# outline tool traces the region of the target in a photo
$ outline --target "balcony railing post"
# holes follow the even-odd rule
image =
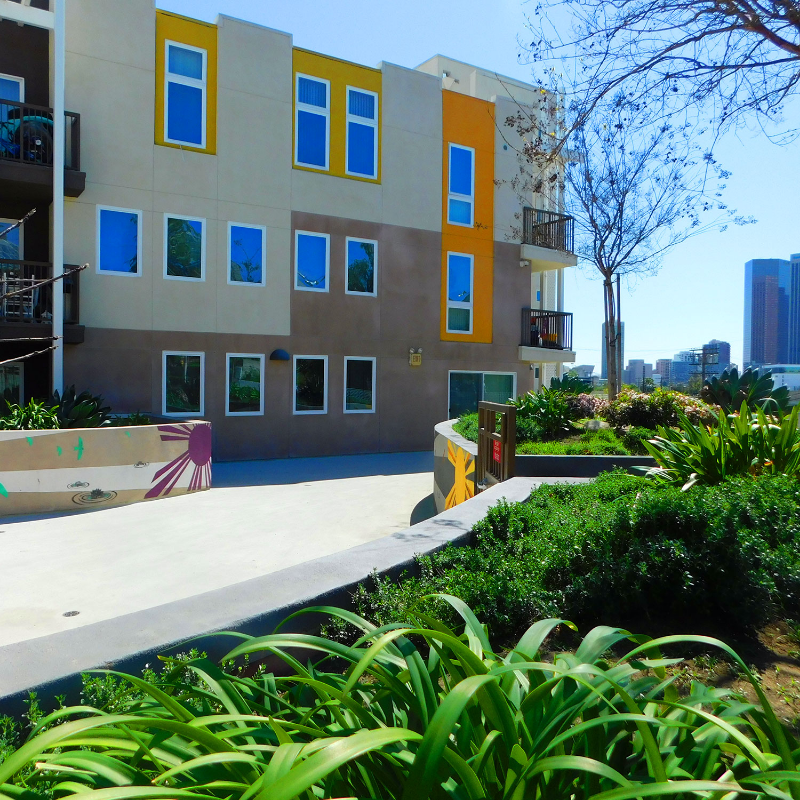
[[[525,207],[523,211],[523,244],[527,244],[541,247],[569,252],[573,252],[574,238],[574,219],[570,216],[535,208]]]
[[[521,345],[525,347],[538,347],[550,349],[572,351],[572,313],[537,309],[525,307],[522,311]]]
[[[0,159],[40,165],[53,165],[54,143],[53,139],[55,127],[53,109],[6,100],[0,100]],[[65,112],[65,143],[66,157],[65,168],[80,171],[80,114],[73,112]]]

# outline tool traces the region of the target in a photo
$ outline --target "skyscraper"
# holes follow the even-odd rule
[[[791,255],[791,261],[783,259],[755,259],[745,263],[744,338],[743,362],[745,367],[774,363],[800,363],[800,254]]]
[[[671,382],[671,371],[672,359],[658,359],[656,362],[656,367],[655,372],[661,376],[661,386],[669,386]]]
[[[730,355],[730,343],[719,340],[713,339],[708,343],[703,345],[702,350],[702,355],[705,368],[703,371],[701,364],[701,375],[704,372],[706,378],[716,375],[718,376],[724,371],[729,368],[731,362]]]
[[[601,378],[606,379],[608,378],[606,344],[606,323],[603,321],[602,326],[601,353]],[[618,362],[621,366],[624,365],[624,351],[625,329],[625,323],[618,320],[618,332],[619,336],[618,343]]]

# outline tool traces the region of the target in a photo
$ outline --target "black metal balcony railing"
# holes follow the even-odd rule
[[[53,142],[54,130],[52,109],[4,100],[0,100],[0,160],[7,160],[36,165],[53,165]],[[65,169],[80,171],[80,115],[74,112],[65,112],[66,131],[65,152]]]
[[[522,308],[522,326],[521,345],[527,347],[537,347],[558,350],[572,350],[572,313],[526,308]]]
[[[0,323],[23,324],[31,323],[48,324],[52,323],[52,308],[53,284],[36,285],[52,277],[52,267],[51,263],[11,260],[0,260]],[[64,302],[64,320],[66,324],[79,324],[79,271],[63,278]]]
[[[574,220],[571,216],[529,207],[524,207],[523,212],[523,244],[535,245],[540,247],[572,253],[574,246]]]

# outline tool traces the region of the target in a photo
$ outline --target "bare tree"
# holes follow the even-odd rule
[[[781,118],[785,103],[796,93],[800,79],[800,5],[797,0],[596,0],[538,0],[530,26],[536,38],[525,46],[533,61],[559,61],[558,70],[568,70],[587,101],[584,108],[590,114],[595,105],[624,88],[630,99],[660,107],[661,113],[689,112],[714,123],[715,130],[756,120],[774,122]],[[800,130],[797,125],[792,123],[776,137],[794,137]]]
[[[560,203],[575,219],[575,251],[582,265],[599,274],[603,283],[609,399],[613,399],[619,391],[618,356],[619,311],[614,291],[615,280],[656,274],[666,252],[687,239],[712,228],[724,229],[728,222],[749,223],[724,206],[722,194],[728,174],[701,145],[703,131],[687,123],[679,127],[668,124],[650,110],[621,93],[594,104],[591,116],[576,101],[565,111],[557,93],[547,93],[537,109],[523,109],[505,122],[516,129],[521,170],[511,183],[521,196],[540,195],[552,206]]]

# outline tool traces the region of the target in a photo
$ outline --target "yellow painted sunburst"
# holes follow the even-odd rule
[[[453,486],[446,498],[446,509],[450,509],[474,496],[474,482],[475,462],[473,456],[461,448],[454,446],[452,442],[448,441],[448,460],[454,467],[455,474]]]

